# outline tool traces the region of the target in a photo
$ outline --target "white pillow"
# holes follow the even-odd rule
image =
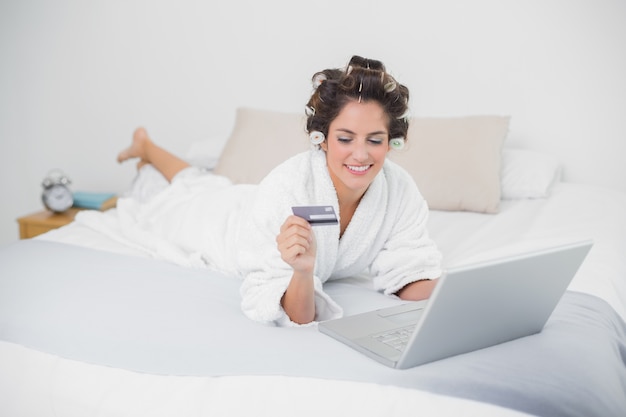
[[[561,166],[558,160],[552,156],[541,152],[522,149],[506,148],[502,152],[502,199],[510,200],[513,199],[523,199],[544,198],[549,196],[553,185],[561,179]]]
[[[185,156],[185,160],[191,164],[191,165],[211,170],[215,167],[223,150],[225,144],[223,140],[213,139],[207,139],[192,142]]]

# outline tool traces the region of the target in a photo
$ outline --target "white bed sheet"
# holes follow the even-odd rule
[[[154,375],[72,361],[10,343],[0,341],[0,357],[11,357],[11,368],[0,371],[0,390],[11,395],[0,400],[0,410],[8,410],[11,415],[81,415],[199,415],[320,415],[402,415],[419,410],[425,415],[442,416],[455,415],[508,416],[523,415],[519,412],[483,403],[416,390],[367,383],[278,376],[195,377]],[[596,244],[570,286],[571,290],[592,294],[608,302],[622,318],[626,320],[626,218],[626,196],[613,190],[564,183],[555,185],[551,199],[503,201],[500,215],[491,215],[463,212],[431,212],[430,233],[442,250],[446,266],[452,266],[522,250],[538,248],[554,242],[592,237]],[[148,257],[155,255],[137,245],[124,245],[114,232],[105,236],[78,221],[70,225],[42,235],[38,239],[67,243],[119,253]],[[354,278],[351,282],[367,286],[367,282]],[[115,216],[113,211],[104,216]],[[242,402],[242,391],[247,399]]]
[[[417,390],[376,384],[322,379],[279,376],[196,377],[192,376],[161,376],[90,364],[61,358],[6,342],[0,342],[0,357],[13,359],[0,372],[0,392],[11,395],[0,396],[0,412],[5,416],[69,417],[106,416],[176,416],[180,417],[193,416],[317,416],[403,416],[416,414],[430,416],[520,417],[528,414],[484,403]]]

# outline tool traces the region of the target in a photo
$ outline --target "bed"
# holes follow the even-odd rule
[[[558,158],[530,150],[507,147],[508,118],[494,115],[452,118],[415,119],[411,126],[408,150],[389,156],[411,172],[432,209],[428,229],[442,251],[446,268],[583,238],[592,238],[595,244],[541,333],[406,370],[389,369],[318,332],[316,326],[275,327],[252,322],[241,313],[238,278],[204,267],[194,254],[159,250],[127,237],[119,226],[117,209],[81,213],[72,224],[36,237],[0,247],[0,416],[138,416],[293,415],[564,416],[626,416],[626,194],[615,190],[563,181]],[[300,115],[244,108],[238,110],[234,130],[217,156],[214,143],[193,143],[187,158],[241,184],[254,184],[280,160],[307,147]],[[402,301],[373,291],[365,275],[327,283],[326,290],[349,314],[397,304]],[[254,158],[269,147],[282,149],[267,158]],[[260,144],[256,137],[269,138]]]

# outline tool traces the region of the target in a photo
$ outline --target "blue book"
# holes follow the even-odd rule
[[[73,207],[98,210],[106,210],[115,206],[117,201],[117,197],[114,193],[96,192],[89,192],[77,191],[73,193],[74,202]]]

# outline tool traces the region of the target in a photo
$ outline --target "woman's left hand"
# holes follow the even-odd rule
[[[414,301],[424,300],[429,298],[437,282],[437,279],[430,280],[422,280],[414,282],[408,284],[397,292],[396,295],[403,300]]]

